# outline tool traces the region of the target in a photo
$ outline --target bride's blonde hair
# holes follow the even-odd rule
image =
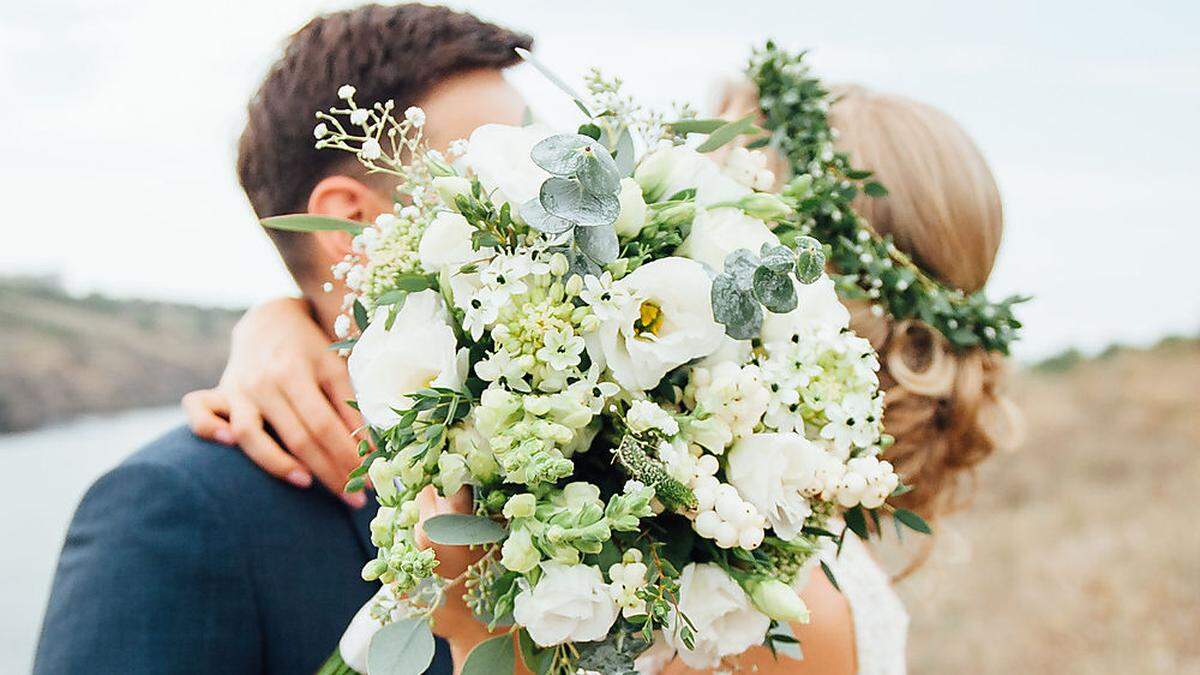
[[[938,109],[906,98],[873,92],[859,86],[833,87],[830,125],[840,133],[835,145],[850,154],[854,165],[871,171],[890,192],[885,198],[858,197],[854,206],[880,234],[888,235],[931,276],[970,293],[983,287],[991,273],[1003,229],[1002,208],[997,185],[980,151],[958,124]],[[1017,446],[1023,430],[1014,404],[1004,395],[1005,363],[1001,355],[978,348],[956,351],[939,332],[918,321],[895,321],[887,316],[875,317],[863,303],[850,302],[853,329],[874,344],[882,359],[881,383],[885,391],[885,427],[896,439],[885,455],[914,489],[896,502],[931,518],[942,515],[962,504],[960,484],[971,475],[971,470],[995,450]],[[757,107],[754,88],[745,82],[727,88],[720,107],[726,114],[743,114]]]

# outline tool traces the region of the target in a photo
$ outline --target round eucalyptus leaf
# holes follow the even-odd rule
[[[724,262],[724,271],[731,276],[736,283],[738,289],[743,292],[748,292],[752,289],[754,272],[760,265],[759,259],[749,249],[741,248],[735,250],[728,254]]]
[[[823,272],[826,261],[824,252],[819,248],[802,248],[796,254],[796,277],[801,283],[810,284],[818,280]]]
[[[533,198],[521,205],[518,210],[520,217],[532,228],[545,233],[554,235],[563,233],[575,226],[573,222],[550,214],[543,208],[538,198]]]
[[[611,150],[619,172],[620,176],[632,176],[635,166],[635,148],[632,136],[628,128],[625,128],[616,140],[615,145],[609,146]]]
[[[542,140],[533,147],[530,155],[535,164],[552,174],[559,176],[570,176],[577,173],[585,159],[585,154],[581,150],[597,143],[593,138],[580,134],[558,134]]]
[[[577,173],[577,177],[587,192],[594,194],[616,194],[619,190],[619,183],[621,175],[616,163],[606,149],[600,143],[596,143],[591,146],[581,150],[584,156],[584,160]]]
[[[578,223],[599,225],[613,223],[619,215],[620,208],[617,196],[613,194],[594,194],[586,191],[579,181],[560,177],[551,177],[542,184],[538,198],[543,208],[552,215]]]
[[[512,636],[506,632],[477,644],[470,652],[461,672],[464,675],[500,675],[514,672],[515,664],[515,655]]]
[[[794,256],[792,252],[788,247],[779,245],[774,246],[764,243],[760,252],[761,264],[773,272],[780,273],[787,272],[792,266],[794,262]]]
[[[473,545],[499,542],[506,538],[507,530],[501,525],[486,517],[464,514],[443,514],[429,518],[424,523],[423,528],[426,535],[432,542],[445,545]]]
[[[368,650],[367,660],[368,670],[372,673],[381,673],[389,675],[419,675],[427,670],[433,659],[435,648],[434,640],[428,621],[422,618],[407,618],[383,626],[372,638]]]
[[[763,318],[762,308],[758,301],[749,293],[739,288],[737,281],[728,272],[717,275],[712,281],[711,298],[715,320],[725,326],[727,334],[736,339],[750,339],[759,335]]]
[[[788,313],[797,307],[798,301],[796,290],[791,277],[786,273],[777,273],[765,266],[757,269],[753,276],[753,296],[772,313]]]
[[[619,257],[619,243],[615,229],[610,223],[609,225],[579,226],[574,229],[574,236],[576,245],[588,258],[601,265],[612,263]]]

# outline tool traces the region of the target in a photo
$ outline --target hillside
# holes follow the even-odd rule
[[[1146,351],[1116,349],[1097,359],[1061,358],[1020,374],[1013,393],[1026,414],[1030,434],[1022,450],[992,458],[981,471],[974,504],[967,511],[940,524],[934,559],[900,587],[913,616],[910,637],[910,670],[919,673],[1200,673],[1200,530],[1197,526],[1197,491],[1200,487],[1200,342],[1170,341]]]
[[[225,362],[229,330],[240,312],[161,302],[118,300],[96,295],[79,298],[64,293],[57,285],[47,280],[0,278],[0,433],[29,429],[82,414],[175,403],[185,391],[215,383]]]

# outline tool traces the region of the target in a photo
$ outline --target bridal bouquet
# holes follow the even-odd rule
[[[808,620],[798,592],[826,548],[837,549],[848,528],[865,536],[883,513],[924,532],[920,519],[885,502],[905,489],[881,453],[886,447],[876,355],[867,341],[853,334],[825,268],[825,249],[799,226],[811,197],[812,176],[798,174],[780,193],[762,155],[732,141],[762,135],[752,120],[702,120],[684,110],[672,121],[643,109],[597,72],[588,77],[588,97],[579,96],[546,72],[573,97],[587,120],[571,134],[538,126],[484,125],[443,155],[425,146],[421,109],[398,112],[389,101],[362,108],[351,85],[338,91],[344,105],[318,114],[317,145],[353,152],[369,171],[394,175],[400,184],[396,209],[367,226],[309,215],[266,219],[269,226],[300,230],[338,228],[354,232],[353,254],[333,271],[351,290],[336,329],[370,436],[347,490],[373,485],[381,505],[370,527],[379,554],[361,572],[384,588],[351,630],[323,672],[422,673],[434,654],[429,622],[447,587],[462,580],[477,620],[504,632],[473,650],[463,673],[511,672],[517,656],[535,673],[631,673],[639,656],[676,653],[689,666],[709,669],[757,644],[799,658],[790,623]],[[417,494],[431,485],[446,497],[470,486],[474,513],[435,516],[422,524],[434,543],[476,546],[480,556],[458,580],[439,577],[435,552],[416,546]]]

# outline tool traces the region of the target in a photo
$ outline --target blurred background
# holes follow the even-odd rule
[[[1199,181],[1200,5],[1154,0],[1114,10],[1084,2],[736,3],[677,1],[603,3],[590,10],[548,1],[445,3],[534,34],[541,59],[572,81],[592,64],[624,78],[629,92],[654,106],[687,100],[706,111],[720,79],[737,76],[752,46],[771,36],[790,47],[809,47],[816,72],[829,80],[858,82],[932,103],[962,122],[988,156],[1004,195],[1008,228],[990,294],[1031,293],[1037,298],[1019,312],[1027,327],[1015,353],[1017,398],[1031,423],[1026,447],[986,464],[972,509],[941,525],[931,562],[900,585],[913,613],[910,647],[912,672],[1200,672],[1200,540],[1194,494],[1200,483],[1200,282],[1195,261],[1200,238],[1196,212],[1179,206]],[[182,420],[175,404],[183,391],[215,383],[225,359],[225,339],[240,307],[295,290],[237,186],[232,161],[246,101],[287,35],[316,13],[358,3],[248,0],[185,4],[134,0],[51,0],[0,6],[0,89],[10,94],[0,113],[0,179],[6,196],[0,247],[0,525],[1,561],[0,672],[27,671],[63,530],[85,486],[139,445]],[[553,122],[571,123],[573,106],[538,74],[524,65],[509,73],[539,114]]]

